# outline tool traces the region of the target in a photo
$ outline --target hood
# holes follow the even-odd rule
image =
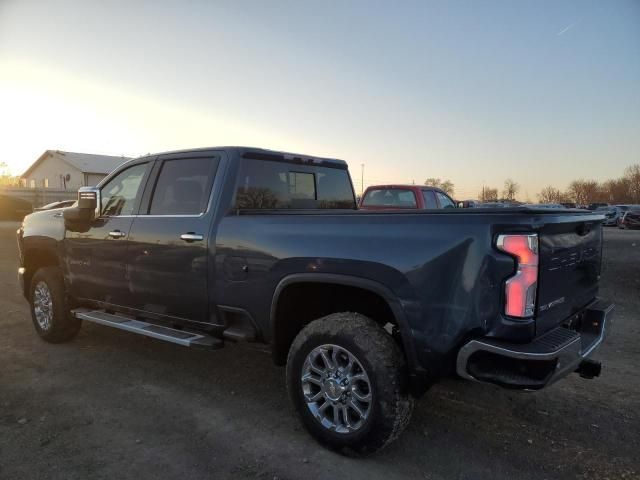
[[[22,223],[23,237],[30,237],[34,236],[47,237],[59,240],[63,239],[65,234],[64,218],[62,216],[63,208],[33,212],[25,217]]]

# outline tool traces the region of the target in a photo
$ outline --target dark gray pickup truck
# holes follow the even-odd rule
[[[344,452],[366,453],[378,450],[396,438],[409,421],[414,399],[440,378],[451,375],[514,389],[537,390],[574,371],[589,379],[600,374],[600,364],[588,358],[603,339],[612,305],[597,298],[602,246],[602,216],[587,211],[520,208],[377,211],[358,211],[345,161],[248,148],[226,147],[148,155],[125,163],[94,188],[80,189],[77,206],[27,215],[18,233],[20,256],[19,274],[38,335],[48,342],[72,340],[84,320],[186,346],[218,349],[227,341],[263,343],[270,348],[275,364],[285,365],[289,397],[304,425],[322,444]]]

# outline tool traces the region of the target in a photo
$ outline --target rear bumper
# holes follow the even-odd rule
[[[568,325],[559,326],[526,344],[518,344],[489,339],[474,339],[465,344],[458,353],[456,366],[457,372],[461,377],[471,380],[495,384],[508,388],[532,390],[540,389],[579,369],[582,365],[603,341],[610,326],[613,303],[603,300],[595,300],[583,310],[573,317]]]

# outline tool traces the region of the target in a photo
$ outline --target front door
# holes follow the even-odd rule
[[[136,163],[127,167],[109,180],[101,189],[98,217],[92,223],[86,232],[66,232],[64,243],[66,267],[68,273],[70,293],[76,298],[102,302],[109,305],[126,305],[129,301],[129,289],[125,277],[126,269],[125,265],[128,237],[135,213],[139,205],[144,187],[150,168],[150,161]]]
[[[201,323],[212,323],[214,312],[209,312],[208,276],[210,231],[214,210],[211,192],[220,157],[211,153],[199,155],[195,154],[185,157],[176,154],[160,158],[158,172],[151,181],[153,186],[131,228],[128,253],[128,275],[132,305],[135,310],[170,320],[185,320]]]

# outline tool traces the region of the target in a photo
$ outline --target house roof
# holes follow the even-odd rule
[[[46,150],[22,175],[22,177],[28,177],[37,166],[50,156],[56,156],[70,165],[84,173],[103,174],[108,174],[121,164],[128,160],[128,157],[118,156],[113,156],[62,151],[56,150]]]

